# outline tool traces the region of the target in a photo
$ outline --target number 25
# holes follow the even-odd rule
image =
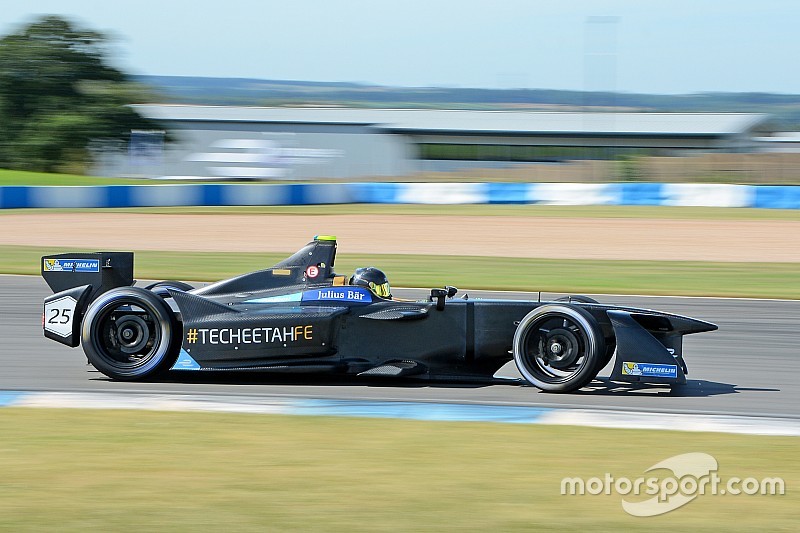
[[[52,316],[48,319],[48,323],[53,324],[68,324],[71,319],[71,310],[66,308],[62,309],[52,309]]]

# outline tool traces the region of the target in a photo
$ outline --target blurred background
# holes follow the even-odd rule
[[[400,9],[357,1],[334,5],[316,0],[299,5],[237,1],[225,5],[143,1],[128,9],[116,9],[91,0],[80,0],[65,8],[57,2],[37,1],[7,7],[0,32],[0,168],[110,177],[204,180],[338,180],[596,182],[623,181],[754,183],[797,183],[800,178],[800,80],[786,62],[800,46],[789,38],[795,5],[788,1],[734,2],[722,10],[716,2],[675,2],[668,6],[630,1],[574,2],[568,7],[508,0],[489,7],[481,2],[409,2]]]

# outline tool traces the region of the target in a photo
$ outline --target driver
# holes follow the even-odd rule
[[[379,297],[387,299],[392,299],[390,285],[384,272],[374,267],[363,267],[355,270],[354,274],[350,279],[350,285],[359,286],[367,288]]]

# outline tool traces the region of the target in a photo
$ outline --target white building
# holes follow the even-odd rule
[[[143,160],[141,153],[152,154],[151,143],[146,150],[131,146],[130,157],[107,159],[100,174],[117,174],[222,179],[308,179],[406,176],[418,172],[455,170],[461,168],[492,168],[537,163],[557,164],[565,161],[587,159],[614,159],[628,155],[681,155],[710,152],[739,152],[755,150],[754,136],[763,135],[768,116],[760,114],[701,113],[591,113],[321,108],[270,108],[173,105],[137,105],[138,112],[163,124],[169,138],[163,154]]]

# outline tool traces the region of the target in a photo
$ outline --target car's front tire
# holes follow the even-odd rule
[[[590,313],[576,306],[550,304],[539,307],[530,312],[520,322],[513,338],[513,354],[518,370],[529,383],[545,391],[552,392],[571,392],[586,386],[597,375],[599,362],[606,352],[604,337],[597,322]]]
[[[135,287],[115,288],[103,294],[90,304],[84,317],[81,330],[81,339],[84,351],[90,363],[102,373],[114,379],[127,381],[144,379],[168,368],[175,362],[180,341],[176,337],[178,325],[172,312],[164,300],[150,291]]]
[[[616,345],[615,338],[611,337],[605,339],[605,343],[606,347],[605,352],[602,357],[598,358],[597,367],[597,371],[598,373],[606,367],[614,356]],[[591,304],[599,304],[598,301],[588,296],[582,295],[570,295],[558,298],[554,301],[559,302]]]

